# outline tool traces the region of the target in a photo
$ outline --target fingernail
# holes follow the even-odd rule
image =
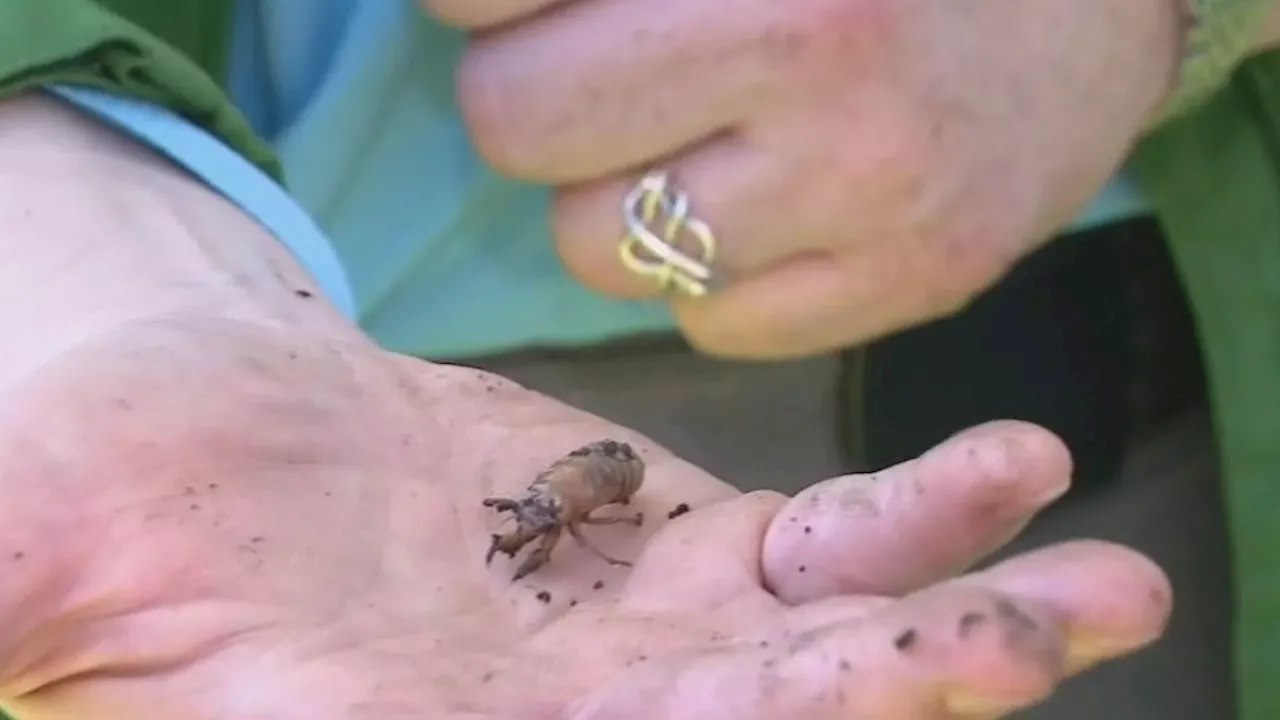
[[[977,716],[998,715],[1008,710],[1007,703],[988,698],[984,698],[965,691],[951,691],[944,696],[944,703],[949,712],[960,716],[969,715]]]
[[[1061,498],[1070,488],[1070,482],[1061,482],[1044,489],[1036,495],[1033,501],[1038,505],[1047,505]]]
[[[1123,650],[1123,645],[1105,637],[1085,635],[1076,633],[1069,638],[1067,649],[1067,664],[1069,671],[1074,672],[1091,666]]]

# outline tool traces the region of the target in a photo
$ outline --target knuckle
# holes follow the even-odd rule
[[[496,59],[482,46],[474,46],[465,52],[459,63],[456,76],[455,95],[459,111],[476,152],[497,171],[518,174],[524,164],[519,153],[520,146],[517,136],[521,116],[515,109],[519,104],[518,97],[515,102],[496,77],[493,67]]]
[[[901,14],[898,3],[885,0],[802,0],[802,2],[785,4],[788,31],[785,35],[787,46],[796,49],[796,55],[814,60],[829,60],[832,56],[845,57],[871,52],[873,48],[883,48],[898,32]],[[842,76],[846,66],[840,66]]]

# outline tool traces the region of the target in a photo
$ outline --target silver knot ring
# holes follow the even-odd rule
[[[619,256],[625,267],[635,274],[655,280],[662,292],[676,291],[692,297],[701,297],[707,294],[713,279],[712,265],[717,248],[715,235],[707,224],[691,214],[690,201],[685,193],[673,188],[668,173],[656,170],[644,176],[624,198],[622,208],[627,232],[619,245]],[[693,255],[686,254],[679,245],[686,236],[693,241]]]

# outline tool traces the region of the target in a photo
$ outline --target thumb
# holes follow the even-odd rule
[[[1071,458],[1063,442],[1046,430],[1023,422],[999,421],[978,426],[954,436],[918,458],[876,473],[845,476],[825,481],[802,491],[780,512],[766,533],[762,561],[765,583],[783,602],[798,603],[841,594],[903,595],[958,573],[1009,541],[1041,510],[1064,493],[1070,482]]]

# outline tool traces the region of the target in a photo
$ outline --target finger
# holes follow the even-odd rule
[[[731,285],[762,272],[791,255],[820,250],[835,237],[817,230],[816,217],[798,195],[795,172],[738,135],[723,135],[681,154],[663,168],[669,172],[673,190],[688,194],[692,216],[707,224],[716,237],[715,257],[711,258],[717,284]],[[553,210],[553,230],[559,253],[567,269],[585,285],[605,294],[629,298],[652,296],[659,290],[652,279],[632,273],[619,259],[619,243],[626,234],[622,203],[641,176],[630,173],[605,180],[561,189]],[[688,233],[675,239],[675,244],[692,257],[702,258],[702,250]],[[654,224],[660,229],[663,217]]]
[[[776,516],[765,537],[762,564],[766,586],[782,601],[795,604],[846,594],[902,595],[954,575],[982,559],[1014,537],[1036,513],[1068,490],[1071,471],[1071,456],[1061,441],[1049,431],[1024,422],[1001,421],[988,423],[960,433],[915,459],[877,473],[845,476],[820,483],[801,492]]]
[[[675,298],[671,305],[680,329],[690,343],[704,354],[726,358],[785,359],[826,352],[860,343],[958,311],[1004,274],[1016,259],[1013,254],[985,246],[986,234],[952,230],[963,237],[942,240],[932,231],[926,236],[913,236],[900,230],[881,231],[851,215],[848,223],[831,232],[838,241],[856,241],[849,251],[811,256],[798,255],[700,299]]]
[[[776,492],[760,491],[692,511],[676,518],[649,542],[624,587],[621,602],[628,610],[638,613],[688,612],[723,607],[731,600],[747,600],[740,608],[744,612],[758,610],[764,602],[774,603],[760,588],[760,550],[764,534],[771,520],[786,502],[786,497]]]
[[[460,28],[473,29],[480,29],[516,21],[556,5],[566,3],[571,0],[419,0],[424,10],[445,24]]]
[[[910,276],[878,258],[852,262],[848,255],[799,256],[771,267],[768,271],[732,283],[707,296],[693,299],[674,297],[671,304],[678,326],[687,341],[701,353],[714,357],[782,360],[830,351],[857,342],[865,342],[924,318],[916,311],[921,304],[897,291],[900,283],[912,288]]]
[[[1069,639],[1068,668],[1075,673],[1111,658],[1138,650],[1154,642],[1163,634],[1171,613],[1173,594],[1169,579],[1153,561],[1131,550],[1108,542],[1085,540],[1066,543],[1021,555],[956,581],[981,585],[1028,599],[1054,610],[1067,626]]]
[[[842,618],[838,613],[839,599],[795,609],[771,642],[748,642],[664,657],[634,669],[609,686],[579,702],[568,715],[578,720],[617,718],[734,718],[827,717],[834,713],[871,720],[910,717],[998,717],[1042,701],[1063,678],[1087,665],[1072,655],[1080,637],[1093,638],[1090,664],[1131,653],[1158,635],[1168,614],[1168,584],[1162,573],[1144,557],[1112,544],[1086,542],[1068,544],[1022,556],[979,574],[932,587],[863,615],[867,604],[855,598]]]
[[[580,702],[569,715],[577,720],[640,718],[772,719],[783,717],[855,717],[865,720],[893,720],[906,717],[949,717],[978,710],[993,716],[1025,707],[1046,697],[1063,675],[1066,641],[1051,613],[1019,599],[979,587],[938,587],[884,607],[871,614],[782,633],[774,642],[722,646],[696,654],[669,656],[633,669],[609,686]],[[965,624],[974,613],[982,613],[987,622]]]
[[[571,4],[477,38],[464,56],[458,75],[459,103],[479,152],[499,171],[517,178],[560,184],[591,179],[633,167],[734,126],[760,101],[769,78],[776,74],[777,44],[786,40],[761,26],[761,11],[785,18],[786,14],[769,3],[753,3],[751,13],[728,13],[715,4],[667,0],[637,3],[626,0],[595,0]]]

